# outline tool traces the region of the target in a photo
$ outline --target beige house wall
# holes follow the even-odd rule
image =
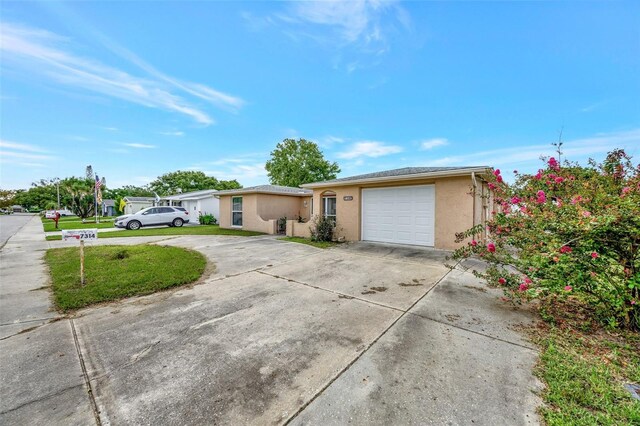
[[[250,194],[226,195],[220,195],[220,214],[219,223],[221,228],[233,228],[231,219],[232,197],[243,197],[243,224],[242,229],[273,234],[277,233],[277,220],[283,217],[292,218],[296,218],[300,215],[307,218],[309,217],[310,197],[291,196],[272,194],[265,194],[254,193]]]
[[[357,241],[361,239],[361,197],[363,188],[375,188],[434,184],[435,188],[435,248],[453,250],[462,244],[455,243],[455,234],[471,227],[474,223],[474,197],[472,193],[472,181],[471,176],[445,178],[405,180],[371,184],[314,188],[313,201],[313,216],[322,214],[322,195],[327,192],[334,192],[336,196],[337,211],[336,218],[336,237],[343,237],[348,241]],[[352,197],[350,201],[344,199]],[[482,208],[480,203],[478,209]]]

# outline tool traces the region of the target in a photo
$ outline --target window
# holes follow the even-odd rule
[[[158,213],[163,213],[161,214],[168,213],[174,213],[174,210],[172,208],[168,207],[161,207],[157,209],[158,211]]]
[[[241,227],[243,223],[242,216],[242,197],[232,197],[232,226],[237,226]]]
[[[334,220],[335,222],[336,218],[336,199],[335,195],[333,196],[327,196],[323,197],[323,213],[324,217],[330,218]]]

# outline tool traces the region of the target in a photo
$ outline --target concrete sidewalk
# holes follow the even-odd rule
[[[0,252],[0,358],[0,424],[75,424],[79,425],[96,424],[88,395],[71,321],[53,310],[48,287],[49,279],[42,257],[49,246],[45,240],[39,216],[33,216],[17,233],[10,238]]]
[[[41,222],[39,216],[32,216],[20,230],[8,240],[0,252],[0,339],[48,322],[59,315],[51,309],[50,293],[47,287],[49,278],[43,261],[44,251],[48,248],[48,244],[45,240]]]

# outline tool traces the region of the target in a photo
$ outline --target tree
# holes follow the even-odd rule
[[[54,180],[48,180],[42,179],[32,183],[32,187],[25,191],[16,191],[15,204],[21,205],[31,211],[45,210],[52,205],[57,205],[57,192],[56,185]],[[65,193],[61,190],[61,202],[64,206],[69,200]]]
[[[265,165],[271,184],[296,187],[306,183],[335,179],[340,170],[339,165],[335,162],[331,163],[325,159],[323,154],[315,143],[304,139],[285,139],[277,145],[275,150],[271,152],[271,158]]]
[[[213,189],[219,190],[224,189],[232,189],[241,188],[241,186],[236,180],[226,181],[220,181],[214,177],[205,175],[202,171],[179,171],[164,174],[149,184],[149,189],[156,192],[160,195],[169,195],[181,192],[188,192],[200,190]]]
[[[0,189],[0,208],[5,209],[9,208],[13,205],[15,204],[16,191],[12,190],[8,190]]]
[[[498,169],[489,178],[489,186],[493,191],[499,209],[487,223],[470,229],[458,235],[458,241],[475,238],[454,253],[454,258],[480,257],[488,262],[489,268],[478,273],[489,282],[504,288],[506,293],[513,298],[538,298],[550,303],[541,305],[547,312],[556,315],[555,309],[564,309],[563,302],[569,298],[588,305],[595,318],[614,328],[619,326],[640,331],[640,165],[634,166],[623,150],[613,150],[601,165],[591,160],[587,168],[565,160],[562,164],[553,157],[549,158],[545,167],[534,174],[516,174],[515,184],[507,184]],[[485,235],[476,241],[477,235]]]
[[[60,182],[61,191],[63,190],[68,195],[70,202],[69,206],[72,212],[81,218],[86,218],[92,216],[95,211],[94,187],[95,183],[93,179],[80,178],[70,177],[72,178],[67,178]]]

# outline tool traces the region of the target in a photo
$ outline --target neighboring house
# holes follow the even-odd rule
[[[123,214],[133,214],[145,208],[153,206],[155,203],[155,197],[136,197],[128,196],[123,198],[126,204]]]
[[[162,205],[176,206],[180,206],[186,209],[189,214],[190,219],[190,223],[198,223],[200,215],[212,214],[218,221],[219,217],[219,199],[215,197],[218,191],[214,190],[202,190],[192,192],[177,194],[162,198]]]
[[[461,245],[455,242],[455,234],[478,224],[483,224],[492,210],[488,188],[482,177],[490,172],[489,167],[409,167],[301,185],[305,189],[285,188],[288,192],[312,191],[312,199],[309,193],[299,192],[299,209],[304,201],[312,209],[302,217],[327,216],[336,219],[336,236],[348,241],[361,240],[427,246],[442,249],[453,249]],[[244,229],[273,233],[272,229],[254,218],[271,219],[285,216],[295,220],[294,208],[286,209],[292,196],[278,198],[265,196],[245,198],[253,192],[237,193],[233,196],[241,201],[231,203],[232,192],[222,191],[228,195],[221,199],[221,227],[240,226]],[[301,223],[292,220],[287,222],[287,235],[309,237],[311,222]],[[242,218],[239,225],[231,223],[231,216]]]
[[[115,214],[115,200],[111,199],[106,199],[102,201],[101,212],[102,212],[102,216],[114,216]]]
[[[272,234],[277,233],[277,224],[278,220],[285,217],[292,220],[297,220],[300,216],[307,221],[310,217],[313,190],[271,185],[257,186],[239,189],[218,191],[216,195],[220,201],[220,212],[219,223],[222,228],[239,228]]]
[[[10,207],[12,208],[10,209],[14,212],[12,213],[22,213],[26,211],[27,210],[20,205],[14,205]]]

